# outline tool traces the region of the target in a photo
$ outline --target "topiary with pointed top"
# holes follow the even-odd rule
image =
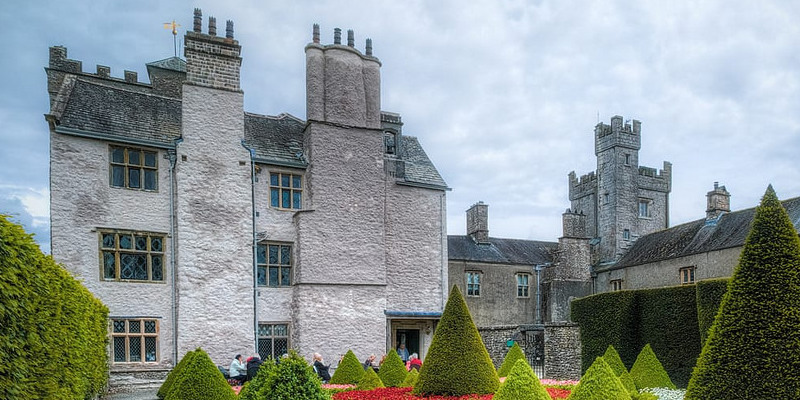
[[[592,365],[587,370],[569,396],[566,400],[631,400],[631,396],[609,365],[604,361],[603,357],[597,357]]]
[[[378,372],[378,376],[386,387],[399,387],[408,374],[405,365],[402,360],[393,348],[388,354],[381,365]]]
[[[361,379],[357,385],[357,390],[363,390],[363,391],[376,389],[385,387],[385,386],[373,368],[367,368]]]
[[[362,364],[351,350],[348,350],[329,381],[330,384],[350,384],[357,385],[364,374],[364,369]]]
[[[205,351],[198,348],[192,357],[178,373],[173,383],[165,396],[165,400],[236,400],[236,395],[228,383]]]
[[[271,385],[277,374],[277,366],[275,360],[271,358],[267,358],[259,368],[255,376],[251,379],[247,381],[240,391],[238,399],[241,400],[259,400],[258,395],[262,388],[262,387]]]
[[[630,392],[638,393],[634,382],[628,371],[615,348],[610,344],[603,356],[603,358],[619,378],[624,387]]]
[[[413,390],[414,395],[443,395],[458,396],[468,394],[487,394],[496,392],[499,386],[499,378],[470,314],[460,290],[454,285],[451,291],[440,321],[437,326],[430,346],[421,369],[419,379]]]
[[[800,337],[800,240],[791,219],[770,184],[755,212],[752,224],[737,265],[689,382],[685,398],[690,400],[707,399],[796,399],[800,393]]]
[[[677,389],[649,344],[647,344],[641,351],[638,356],[631,369],[630,374],[633,379],[634,383],[638,389],[651,388],[662,388]]]
[[[177,364],[168,374],[165,380],[160,387],[157,393],[157,397],[160,399],[164,399],[172,386],[176,378],[180,373],[181,370],[185,367],[194,355],[194,351],[190,351],[185,354]]]
[[[516,341],[513,345],[509,350],[504,359],[498,371],[498,377],[506,377],[510,373],[512,368],[515,366],[516,362],[521,359],[526,360],[525,354]]]
[[[418,371],[416,369],[412,369],[407,375],[403,382],[398,386],[403,387],[414,387],[418,381],[419,375]]]
[[[499,389],[492,399],[495,400],[551,400],[550,396],[533,371],[528,363],[526,359],[518,359],[509,373],[504,383],[502,383]]]

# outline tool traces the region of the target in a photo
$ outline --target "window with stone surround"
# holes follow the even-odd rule
[[[261,359],[266,360],[269,356],[274,359],[278,359],[284,354],[288,353],[289,345],[289,323],[259,323],[258,328],[258,352]]]
[[[120,281],[141,281],[164,282],[164,248],[166,235],[157,233],[109,230],[99,230],[101,276],[103,280]]]
[[[283,243],[264,243],[257,246],[257,283],[259,286],[280,287],[291,285],[292,257],[292,245]]]
[[[159,337],[159,320],[152,318],[111,318],[112,355],[111,359],[113,363],[157,363],[159,359],[158,339]]]
[[[695,283],[695,272],[696,268],[694,266],[679,268],[679,277],[681,285],[691,284]]]
[[[302,175],[279,172],[270,172],[270,207],[278,209],[287,209],[289,210],[302,208]]]
[[[110,159],[109,178],[111,186],[137,190],[154,191],[158,190],[158,167],[157,152],[132,147],[110,146]]]
[[[482,273],[475,271],[470,272],[466,272],[467,296],[480,296],[481,277]]]
[[[521,274],[516,274],[517,288],[517,297],[522,298],[528,298],[530,290],[530,283],[529,285],[531,274],[525,274],[519,273]]]
[[[610,280],[611,291],[619,291],[623,289],[623,280],[621,279]]]
[[[622,236],[623,240],[630,240],[630,230],[628,229],[623,229],[623,233]]]
[[[638,203],[638,207],[639,211],[638,214],[640,218],[650,218],[651,216],[650,207],[652,203],[652,201],[648,199],[639,199]]]

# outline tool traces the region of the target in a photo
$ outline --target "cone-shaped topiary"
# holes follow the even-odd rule
[[[378,388],[382,388],[386,386],[383,383],[376,372],[371,368],[367,368],[360,381],[358,382],[357,387],[358,390],[372,390]]]
[[[157,397],[160,399],[164,399],[169,391],[180,372],[186,365],[191,359],[194,355],[194,351],[190,351],[185,354],[177,364],[168,374],[165,380],[160,387],[157,393]]]
[[[515,365],[517,360],[526,360],[525,354],[516,341],[510,349],[506,355],[498,371],[498,377],[506,377],[511,371],[511,370]]]
[[[623,372],[628,372],[628,371],[615,348],[611,345],[609,345],[603,356],[604,359],[609,366],[610,366],[617,376],[621,376]]]
[[[260,389],[256,398],[260,400],[284,400],[288,399],[297,400],[325,400],[329,399],[321,387],[321,383],[317,375],[309,364],[292,349],[287,357],[280,358],[280,362],[274,369],[273,376]]]
[[[604,360],[603,357],[597,357],[595,361],[587,370],[568,398],[568,400],[632,400],[629,392],[625,389],[617,376]]]
[[[364,372],[363,366],[355,355],[352,350],[348,350],[329,381],[330,384],[351,384],[356,385],[363,376]]]
[[[638,393],[638,390],[636,386],[634,381],[629,372],[625,371],[623,371],[618,377],[625,388],[630,392],[634,393]]]
[[[271,385],[276,376],[277,365],[273,359],[271,358],[265,360],[258,370],[257,374],[243,386],[239,394],[238,400],[259,400],[258,394],[262,387]]]
[[[421,369],[419,379],[413,390],[414,395],[449,395],[458,396],[466,394],[483,394],[494,393],[499,386],[498,376],[458,287],[454,285],[451,292]]]
[[[663,388],[676,389],[676,388],[660,361],[657,358],[650,345],[648,343],[640,352],[634,364],[631,368],[630,374],[637,389],[652,388]]]
[[[796,399],[800,393],[800,292],[800,240],[790,218],[770,185],[756,210],[751,229],[745,242],[740,258],[688,385],[685,399]]]
[[[193,352],[195,353],[182,369],[178,373],[166,395],[164,400],[236,400],[236,395],[228,383],[205,351],[199,348]]]
[[[378,372],[378,376],[386,387],[399,387],[408,374],[405,365],[402,360],[393,348],[388,354],[382,363]]]
[[[407,375],[403,382],[400,385],[400,387],[414,387],[418,381],[419,377],[419,374],[416,369],[412,369]]]
[[[525,359],[518,359],[509,373],[505,381],[493,397],[493,400],[551,400],[550,396],[537,377]]]

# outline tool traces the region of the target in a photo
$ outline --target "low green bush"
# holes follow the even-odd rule
[[[261,388],[258,393],[257,399],[262,400],[329,400],[328,395],[322,390],[320,380],[309,364],[293,350],[291,350],[288,357],[281,358],[279,363],[274,369],[273,377],[266,383]]]
[[[381,388],[385,387],[385,386],[375,371],[371,368],[367,368],[363,376],[359,382],[357,386],[357,390],[372,390],[377,388]]]
[[[350,384],[357,385],[364,374],[364,369],[362,364],[351,350],[348,350],[329,381],[330,384]]]
[[[236,400],[236,395],[224,377],[205,351],[198,348],[192,357],[178,373],[168,390],[164,399],[167,400]]]
[[[251,380],[247,381],[240,391],[238,399],[241,400],[259,400],[258,394],[262,387],[271,385],[271,382],[275,379],[277,372],[277,367],[275,361],[271,358],[267,358],[259,368],[257,373]]]
[[[525,359],[518,359],[509,373],[504,383],[502,383],[497,393],[493,396],[493,400],[551,400],[550,396],[533,371]]]
[[[400,385],[400,387],[414,387],[418,381],[419,377],[419,373],[416,369],[412,369],[407,375],[403,382]]]
[[[638,389],[653,388],[662,388],[677,389],[649,344],[647,344],[640,353],[631,369],[630,373],[635,385]]]
[[[177,364],[168,374],[165,380],[160,387],[157,393],[157,397],[160,399],[164,399],[175,381],[180,372],[189,362],[196,352],[190,351],[185,354]]]
[[[568,400],[631,400],[630,393],[625,389],[620,381],[608,364],[604,361],[603,357],[597,357],[594,362],[583,376],[568,398]]]
[[[513,345],[509,350],[506,355],[498,371],[498,377],[506,377],[510,373],[512,368],[515,366],[516,362],[521,359],[526,360],[525,354],[516,341]]]
[[[393,348],[388,354],[381,365],[378,372],[378,376],[386,387],[396,387],[400,386],[408,374],[405,365],[402,360]]]

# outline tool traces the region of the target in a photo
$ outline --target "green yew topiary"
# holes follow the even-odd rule
[[[517,360],[526,360],[525,354],[516,341],[510,349],[506,355],[498,371],[498,377],[506,377],[511,371],[511,370],[515,365]]]
[[[550,396],[533,371],[525,359],[518,359],[509,373],[504,383],[502,383],[499,389],[492,399],[495,400],[551,400]]]
[[[594,362],[589,368],[580,380],[567,399],[570,400],[631,400],[630,394],[623,386],[621,382],[609,365],[604,361],[603,357],[597,357]]]
[[[419,377],[419,374],[416,369],[412,369],[407,375],[403,382],[400,385],[400,387],[414,387],[418,381]]]
[[[603,357],[607,364],[610,366],[617,376],[621,376],[623,372],[628,372],[628,371],[615,348],[611,345],[609,345],[604,353]]]
[[[382,363],[378,372],[378,376],[386,387],[399,387],[408,374],[405,365],[402,360],[393,348],[388,354]]]
[[[276,376],[277,367],[275,361],[271,358],[267,358],[259,368],[257,373],[251,380],[247,381],[240,391],[238,399],[241,400],[259,400],[258,393],[265,386],[269,386]]]
[[[638,390],[636,386],[634,381],[629,372],[625,371],[623,371],[623,373],[618,376],[618,377],[623,385],[629,392],[638,393]]]
[[[414,395],[445,395],[458,396],[468,394],[486,394],[496,392],[499,386],[498,376],[458,287],[454,285],[451,292],[421,369],[419,379],[413,390]]]
[[[107,339],[108,335],[108,309],[68,272],[50,257],[43,254],[31,235],[26,233],[22,227],[9,221],[6,216],[0,214],[0,399],[27,399],[42,398],[77,399],[92,398],[104,390],[108,377]]]
[[[172,384],[168,389],[164,400],[236,400],[236,395],[222,374],[212,361],[206,352],[198,348],[184,366],[177,374]]]
[[[382,388],[386,386],[383,383],[376,372],[371,368],[367,368],[363,376],[357,385],[357,390],[372,390],[378,388]]]
[[[351,350],[348,350],[329,381],[330,384],[351,384],[356,385],[364,375],[364,369],[362,364]]]
[[[690,380],[685,398],[690,400],[705,399],[796,399],[800,394],[800,295],[800,241],[798,233],[770,184],[756,210],[751,229],[745,242],[741,255]]]
[[[260,400],[328,400],[329,398],[324,392],[321,387],[321,383],[317,375],[309,364],[293,350],[291,350],[288,357],[281,358],[279,363],[275,368],[271,378],[260,389],[256,398]]]
[[[729,278],[720,279],[706,280],[697,282],[696,287],[696,300],[698,320],[698,324],[701,342],[701,349],[707,338],[715,317],[720,307],[722,299],[728,287]]]
[[[185,354],[177,364],[168,374],[165,380],[160,387],[157,393],[157,397],[160,399],[164,399],[175,381],[180,372],[188,363],[194,355],[196,353],[194,351],[190,351]]]
[[[677,389],[671,380],[669,376],[648,343],[641,351],[638,356],[631,369],[630,374],[633,379],[634,383],[638,389],[651,388],[662,388]]]

